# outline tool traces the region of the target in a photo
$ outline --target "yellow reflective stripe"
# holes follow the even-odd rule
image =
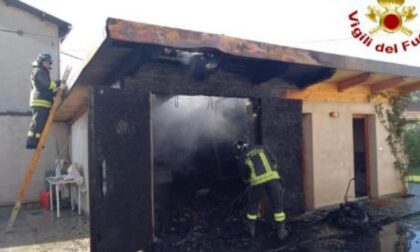
[[[30,131],[28,133],[28,137],[31,137],[40,138],[41,134],[40,133],[36,133],[36,135],[34,132]]]
[[[261,150],[258,154],[261,160],[266,171],[266,172],[270,172],[272,169],[268,161],[264,152],[262,151]]]
[[[274,213],[274,217],[275,221],[280,222],[284,221],[286,218],[286,214],[283,212],[277,212],[279,213]]]
[[[46,100],[34,99],[30,101],[30,106],[36,106],[50,108],[51,106],[51,102],[50,102]]]
[[[32,102],[31,105],[38,106],[45,106],[49,107],[51,104],[46,102]]]
[[[247,219],[252,220],[257,220],[257,217],[259,217],[255,214],[249,214],[248,212],[247,217]]]
[[[49,89],[53,91],[56,91],[57,87],[57,85],[55,81],[50,81],[50,84]]]
[[[278,179],[280,178],[279,174],[275,171],[271,171],[257,177],[254,177],[250,179],[250,184],[253,186],[261,184],[271,180]]]
[[[51,105],[51,102],[46,100],[34,99],[31,101],[31,103],[38,104]]]
[[[261,149],[256,148],[258,149],[254,149],[250,151],[247,155],[247,157],[251,157],[252,156],[257,155],[260,150]]]
[[[247,158],[245,162],[246,164],[251,170],[250,180],[252,181],[252,179],[256,177],[255,172],[255,168],[253,163],[250,158]]]
[[[40,107],[51,108],[51,106],[50,105],[38,104],[30,104],[30,107]]]

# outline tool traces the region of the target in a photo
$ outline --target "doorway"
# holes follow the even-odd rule
[[[368,143],[369,135],[368,137],[367,116],[353,116],[353,142],[354,164],[354,174],[355,194],[356,198],[366,197],[369,196],[369,148]]]

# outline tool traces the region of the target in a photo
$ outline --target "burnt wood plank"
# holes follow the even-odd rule
[[[261,115],[262,143],[269,147],[278,160],[282,179],[282,183],[285,190],[284,199],[286,212],[295,214],[304,212],[303,197],[302,170],[302,102],[294,100],[283,100],[272,98],[263,98],[261,105]]]

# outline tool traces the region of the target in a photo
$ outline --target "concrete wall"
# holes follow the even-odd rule
[[[314,181],[305,184],[305,187],[313,186],[313,194],[305,195],[307,208],[316,208],[331,205],[343,202],[346,189],[349,180],[354,177],[354,169],[353,136],[352,121],[354,115],[367,115],[367,123],[369,128],[370,170],[370,196],[375,197],[401,192],[402,188],[397,170],[393,166],[393,158],[391,154],[390,149],[386,141],[387,133],[375,114],[373,105],[366,104],[323,102],[304,101],[303,106],[303,113],[311,114],[305,117],[303,126],[305,143],[304,153],[305,161],[304,181]],[[333,111],[338,112],[338,117],[331,117],[329,113]],[[352,185],[349,196],[354,197],[354,185]],[[305,194],[312,192],[307,188],[305,188]],[[313,145],[311,149],[308,145],[312,141]]]
[[[88,214],[89,212],[89,190],[88,183],[89,179],[88,175],[88,112],[85,112],[83,116],[79,118],[76,122],[72,124],[71,129],[71,163],[77,163],[81,165],[85,184],[82,186],[86,191],[83,190],[81,202],[81,206],[84,212]]]
[[[44,51],[51,53],[54,59],[54,63],[51,76],[58,79],[58,64],[59,46],[58,27],[33,15],[11,6],[7,6],[0,0],[0,26],[1,30],[22,31],[21,35],[11,32],[0,31],[0,138],[2,142],[0,149],[0,206],[14,203],[21,182],[22,182],[26,167],[30,160],[32,152],[25,149],[25,140],[30,120],[30,114],[29,101],[31,64],[35,59],[38,53]],[[44,186],[44,178],[45,170],[52,169],[56,155],[56,142],[61,146],[65,145],[66,139],[66,129],[64,124],[55,124],[50,134],[45,150],[44,150],[26,199],[28,201],[38,201],[39,193]]]

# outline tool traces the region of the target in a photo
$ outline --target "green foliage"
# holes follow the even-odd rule
[[[369,101],[377,96],[381,96],[385,98],[389,101],[389,107],[381,103],[375,105],[375,111],[380,121],[387,131],[388,133],[386,140],[391,150],[391,152],[395,159],[394,166],[400,173],[400,177],[404,190],[404,194],[407,194],[408,170],[409,161],[408,154],[404,140],[404,129],[407,122],[403,115],[407,103],[411,100],[411,96],[403,96],[397,97],[389,93],[379,93],[369,97]]]
[[[414,103],[420,103],[420,91],[416,91],[418,92],[414,92],[410,94],[409,95],[410,101]]]
[[[420,168],[420,124],[416,124],[408,125],[405,130],[404,139],[409,158],[409,167],[412,168]]]
[[[420,183],[420,167],[416,167],[410,166],[409,170],[409,174],[408,178],[409,182],[416,183]]]

